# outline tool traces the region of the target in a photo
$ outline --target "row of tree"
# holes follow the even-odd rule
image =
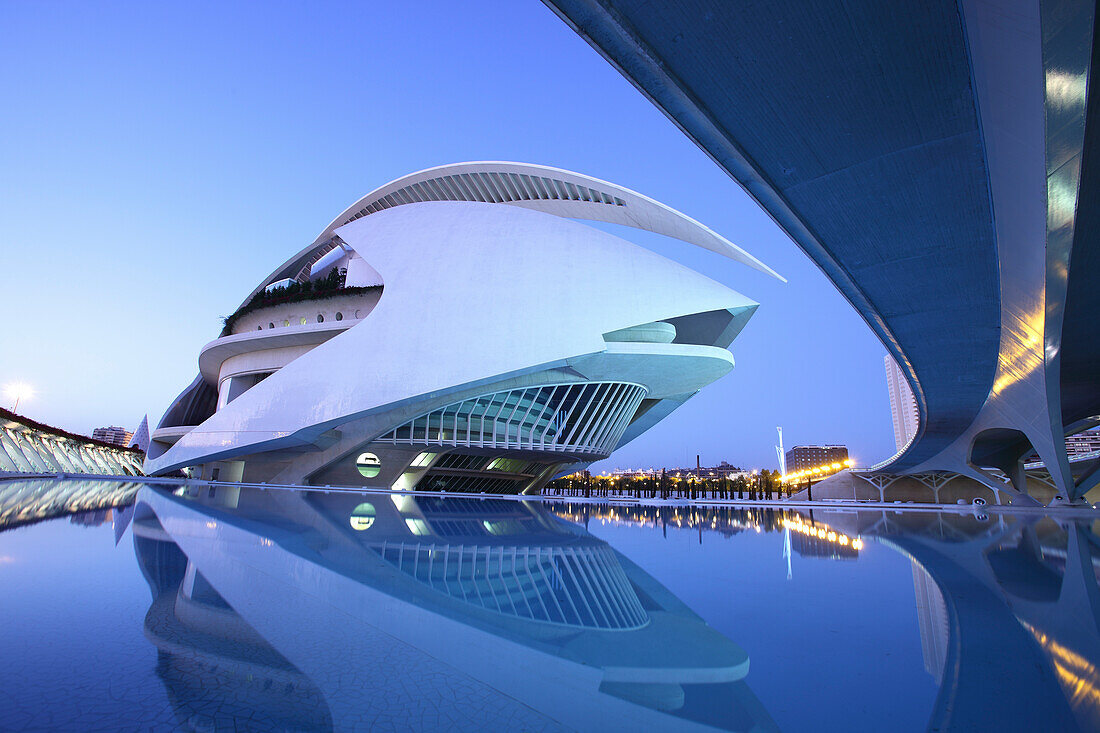
[[[692,478],[683,479],[668,477],[664,470],[659,477],[613,477],[593,476],[587,471],[550,482],[544,490],[546,494],[562,496],[659,498],[664,499],[674,498],[694,500],[719,499],[738,499],[761,500],[781,498],[790,494],[790,487],[782,483],[779,472],[765,469],[755,475],[717,478]]]

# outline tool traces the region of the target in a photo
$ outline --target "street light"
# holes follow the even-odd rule
[[[5,396],[13,402],[12,412],[17,411],[21,400],[29,399],[34,396],[34,390],[30,385],[23,383],[10,383],[4,387]]]

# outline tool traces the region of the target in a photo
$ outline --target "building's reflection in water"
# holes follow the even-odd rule
[[[0,531],[6,530],[56,517],[86,512],[103,511],[131,503],[143,484],[136,482],[94,479],[52,478],[32,478],[28,479],[6,479],[0,482]]]
[[[218,489],[211,495],[205,488],[193,495],[146,489],[139,496],[133,522],[136,554],[154,595],[145,631],[160,653],[159,672],[183,726],[195,729],[274,728],[294,730],[381,727],[428,729],[668,729],[775,730],[774,723],[745,683],[750,661],[741,648],[711,628],[655,580],[603,542],[533,503],[488,499],[448,499],[382,495]]]
[[[134,524],[135,554],[154,598],[145,619],[145,635],[158,649],[156,673],[163,683],[179,725],[185,730],[332,730],[331,717],[322,695],[294,666],[250,627],[227,603],[150,516]]]

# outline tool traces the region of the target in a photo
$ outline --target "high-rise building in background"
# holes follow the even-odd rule
[[[919,414],[914,394],[898,364],[891,355],[887,354],[884,360],[896,449],[900,452],[910,441],[916,433],[919,423]]]
[[[786,470],[791,473],[807,469],[811,470],[815,468],[829,466],[834,463],[839,463],[843,466],[849,456],[847,447],[839,445],[819,445],[815,446],[796,446],[787,451],[785,455]]]
[[[919,424],[919,417],[915,397],[897,362],[888,353],[884,360],[896,449],[899,451],[907,445],[914,435]],[[1070,457],[1100,451],[1100,428],[1095,428],[1067,437],[1065,441],[1067,453]],[[1025,462],[1040,461],[1038,455],[1032,452],[1025,458]]]
[[[133,436],[132,432],[128,431],[124,428],[115,426],[97,428],[93,430],[92,438],[98,440],[122,447],[126,447]]]

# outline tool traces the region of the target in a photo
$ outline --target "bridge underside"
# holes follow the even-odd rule
[[[691,0],[665,4],[632,0],[544,0],[754,197],[851,302],[908,375],[921,415],[920,431],[908,447],[880,468],[892,474],[952,471],[995,487],[990,469],[1000,470],[1026,493],[1021,460],[1035,450],[1047,465],[1060,494],[1075,500],[1088,489],[1068,464],[1063,436],[1091,426],[1100,410],[1100,342],[1089,334],[1100,299],[1095,283],[1100,273],[1100,191],[1096,80],[1092,77],[1094,5],[1088,2],[937,0],[904,7],[862,0],[842,3]]]

